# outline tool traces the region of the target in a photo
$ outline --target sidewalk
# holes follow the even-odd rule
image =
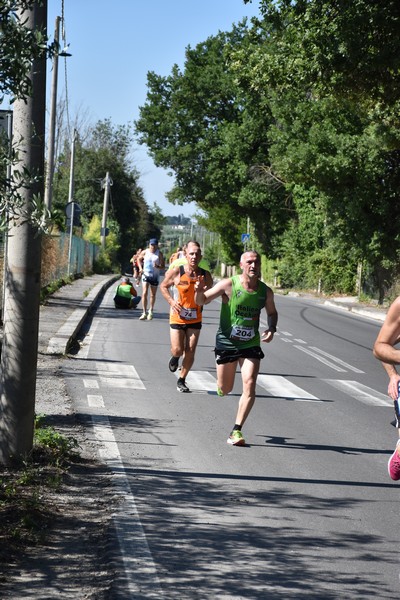
[[[383,322],[385,319],[387,312],[387,308],[372,306],[358,302],[357,297],[335,297],[337,298],[319,299],[320,303],[324,305],[333,307],[376,320]],[[316,299],[317,297],[313,295],[304,294],[296,292],[289,292],[288,295],[291,296],[310,298]]]
[[[40,307],[38,351],[43,354],[65,354],[71,342],[77,334],[87,315],[95,304],[100,294],[115,282],[119,280],[120,275],[94,275],[77,279],[70,284],[65,285],[49,297],[44,305]]]
[[[344,310],[380,321],[384,322],[387,312],[387,308],[373,307],[359,303],[357,301],[356,297],[352,298],[350,297],[348,298],[339,298],[327,300],[324,303],[325,305],[330,306],[334,306],[343,310]]]

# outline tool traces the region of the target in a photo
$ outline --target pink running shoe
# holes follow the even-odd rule
[[[400,479],[400,457],[398,451],[400,443],[400,439],[399,439],[396,445],[396,447],[388,462],[388,471],[391,478],[391,479],[396,481]]]

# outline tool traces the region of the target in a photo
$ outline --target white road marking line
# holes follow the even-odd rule
[[[128,595],[127,600],[138,600],[146,598],[162,599],[163,595],[154,561],[141,523],[135,500],[130,487],[116,441],[109,420],[107,416],[92,414],[91,419],[95,436],[100,445],[98,454],[103,458],[113,474],[113,481],[117,493],[121,499],[117,511],[113,514],[113,518],[119,543],[120,550],[123,560]],[[88,405],[97,407],[104,408],[104,400],[102,396],[88,395]],[[96,366],[97,371],[101,371],[99,362]],[[137,377],[136,370],[132,367],[134,373]]]
[[[96,362],[95,366],[101,384],[112,387],[117,388],[146,389],[136,370],[133,366],[122,363],[118,363]]]
[[[190,371],[186,379],[186,383],[191,391],[198,393],[204,393],[215,392],[216,395],[217,383],[216,378],[212,376],[210,372],[204,371]],[[179,379],[179,371],[177,371],[176,375]]]
[[[104,377],[100,377],[100,381],[102,385],[106,387],[110,387],[122,389],[146,389],[144,385],[141,380],[134,379],[130,378]]]
[[[325,364],[331,368],[339,372],[345,372],[345,370],[336,365],[329,361],[325,358],[305,347],[297,345],[294,345],[294,347],[302,351],[307,354],[311,355],[319,361]]]
[[[339,380],[325,379],[324,381],[341,391],[349,395],[355,399],[365,404],[369,405],[378,406],[393,407],[393,402],[389,397],[366,386],[358,382],[354,381]]]
[[[284,377],[280,376],[268,375],[260,374],[257,380],[257,384],[267,391],[273,396],[300,401],[304,401],[323,402],[323,401],[299,387]]]
[[[120,499],[118,509],[113,515],[115,525],[125,569],[126,579],[129,592],[129,598],[137,600],[147,598],[161,599],[163,596],[156,568],[140,518],[119,451],[118,445],[116,441],[108,417],[92,414],[92,423],[96,439],[100,445],[99,453],[111,470],[116,491]]]
[[[83,379],[83,383],[85,388],[99,388],[99,384],[97,380],[93,379]]]
[[[79,358],[84,360],[88,358],[88,356],[90,344],[85,342],[80,347],[79,353],[78,354]]]
[[[105,408],[103,397],[100,395],[87,395],[87,399],[89,407],[96,408]]]
[[[316,347],[310,347],[312,351],[313,350],[327,357],[351,371],[361,374],[365,372],[355,367],[328,353]]]

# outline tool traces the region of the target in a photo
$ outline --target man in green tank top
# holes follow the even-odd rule
[[[278,318],[272,289],[260,280],[261,264],[260,256],[257,252],[250,250],[242,254],[240,262],[242,274],[221,280],[212,288],[208,289],[203,278],[196,285],[195,301],[199,305],[204,305],[219,297],[222,301],[219,326],[216,337],[215,353],[217,368],[217,394],[222,397],[233,389],[237,364],[240,366],[243,386],[234,427],[227,441],[231,445],[246,445],[241,430],[254,404],[256,384],[261,359],[265,357],[260,345],[260,341],[268,343],[272,341],[276,329]],[[268,329],[263,332],[261,338],[259,331],[260,314],[263,307],[267,311]]]

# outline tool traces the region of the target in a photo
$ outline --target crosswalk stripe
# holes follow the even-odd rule
[[[97,380],[89,379],[83,379],[83,381],[84,387],[88,389],[99,388],[99,384]]]
[[[393,407],[393,402],[389,397],[366,386],[356,381],[327,379],[323,380],[335,388],[349,395],[353,398],[365,404],[376,406],[387,406]]]
[[[109,363],[97,362],[96,367],[99,381],[104,386],[116,388],[141,389],[145,390],[146,388],[133,365],[118,363]],[[264,389],[273,397],[290,399],[295,401],[312,402],[324,402],[324,401],[296,385],[283,376],[259,374],[257,381],[257,385]],[[368,405],[389,407],[393,406],[392,400],[386,395],[355,381],[331,379],[321,379],[325,382],[356,400]],[[216,394],[217,383],[216,377],[207,371],[190,371],[186,378],[186,382],[190,390],[195,393],[206,394]],[[87,396],[89,406],[96,408],[104,408],[103,396],[89,395]],[[97,380],[83,379],[85,388],[99,388]],[[179,369],[174,375],[180,376]],[[340,371],[344,371],[340,367],[336,367]],[[320,359],[324,357],[315,356]]]
[[[312,401],[321,402],[323,401],[302,389],[282,376],[277,376],[260,374],[257,380],[257,384],[267,391],[273,396],[300,401]]]
[[[131,365],[120,363],[111,363],[103,362],[105,363],[96,362],[96,368],[100,382],[104,385],[116,388],[146,389],[135,368]]]
[[[186,382],[190,390],[197,393],[203,393],[216,392],[217,385],[216,378],[212,376],[210,372],[204,371],[190,371],[186,378]],[[180,377],[179,371],[177,371],[175,376]]]
[[[94,408],[105,408],[103,397],[100,395],[89,395],[91,394],[87,395],[88,406]]]

